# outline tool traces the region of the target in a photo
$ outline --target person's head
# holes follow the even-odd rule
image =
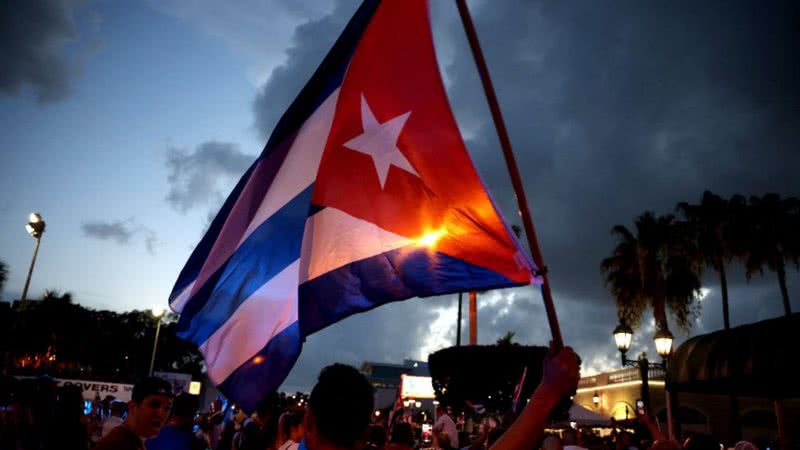
[[[74,385],[64,385],[66,386],[59,387],[57,393],[57,410],[61,419],[78,419],[83,415],[84,401],[81,387]]]
[[[299,442],[304,438],[303,419],[303,410],[298,411],[286,412],[282,417],[282,421],[281,423],[283,436],[295,442]]]
[[[436,409],[436,416],[437,418],[443,415],[445,415],[447,414],[447,410],[445,406],[441,404],[439,404]]]
[[[173,399],[172,408],[172,417],[188,421],[193,421],[194,418],[199,406],[199,402],[197,397],[186,393],[181,393]]]
[[[737,442],[734,447],[735,450],[758,450],[758,447],[754,444],[753,443],[748,441],[743,440],[738,442]]]
[[[684,450],[716,450],[720,448],[720,442],[710,436],[703,434],[695,434],[690,436],[684,441],[683,446]]]
[[[340,364],[334,364],[325,368],[321,371],[316,385],[311,392],[308,409],[304,421],[305,442],[310,450],[319,450],[325,447],[352,448],[363,446],[364,433],[370,423],[373,409],[373,390],[366,378],[353,367]]]
[[[578,445],[579,441],[578,434],[576,430],[572,428],[567,428],[563,433],[563,445]]]
[[[392,427],[390,442],[392,443],[413,447],[414,443],[414,438],[412,429],[410,423],[401,422],[396,424]]]
[[[222,401],[218,399],[213,401],[212,401],[209,408],[210,413],[214,414],[212,413],[220,412],[222,408]]]
[[[368,434],[367,439],[370,446],[375,449],[381,449],[385,446],[387,438],[385,429],[379,425],[371,425],[368,429]]]
[[[656,440],[650,448],[650,450],[681,450],[681,446],[677,441],[673,440]],[[758,450],[754,448],[753,450]]]
[[[155,377],[148,377],[135,384],[132,393],[132,398],[128,405],[129,414],[126,422],[133,432],[143,438],[150,438],[158,434],[169,414],[172,402],[171,385],[163,379]]]
[[[557,436],[552,434],[545,437],[542,442],[541,449],[544,450],[563,450],[562,440]]]
[[[126,405],[124,402],[117,400],[112,400],[109,407],[111,416],[118,417],[122,417],[125,411]]]

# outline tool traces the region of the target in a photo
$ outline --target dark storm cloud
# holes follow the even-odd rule
[[[696,201],[707,188],[726,196],[734,193],[759,194],[769,191],[798,194],[800,179],[793,174],[800,163],[797,147],[800,136],[798,79],[796,13],[772,3],[772,7],[743,4],[737,9],[709,2],[661,5],[627,2],[611,7],[590,3],[576,5],[524,2],[500,2],[476,12],[477,25],[517,155],[542,246],[556,287],[573,297],[592,299],[599,293],[599,262],[614,246],[609,231],[614,224],[628,224],[643,211],[671,212],[677,201]],[[491,123],[485,118],[468,143],[479,168],[508,217],[515,217],[516,207]],[[462,45],[446,70],[452,83],[449,91],[456,112],[466,111],[468,116],[485,105],[468,49]],[[454,24],[453,35],[464,32]]]
[[[475,3],[472,11],[518,160],[544,256],[549,267],[563,336],[583,356],[586,369],[602,370],[619,365],[610,334],[616,322],[615,303],[603,285],[599,265],[616,244],[609,231],[616,223],[631,226],[634,217],[647,210],[670,214],[678,201],[698,201],[706,188],[726,197],[733,194],[758,195],[771,191],[800,196],[800,151],[800,89],[798,9],[793,3],[687,2],[659,4],[624,1],[612,4],[507,1]],[[420,349],[440,309],[453,304],[452,297],[417,300],[384,307],[344,321],[311,337],[290,382],[313,379],[324,361],[373,359],[396,362]],[[436,47],[447,51],[440,59],[453,107],[475,163],[506,218],[518,223],[517,207],[474,64],[457,14],[435,5]],[[299,27],[286,64],[276,69],[255,100],[256,127],[265,136],[312,73],[356,6],[342,2],[334,15]],[[513,330],[519,342],[546,345],[549,335],[538,290],[502,290],[498,301],[489,292],[479,299],[480,342],[488,343]],[[772,273],[747,283],[739,266],[730,267],[731,316],[734,326],[781,314],[779,290]],[[704,285],[711,289],[692,332],[708,332],[722,327],[718,283],[714,273],[707,273]],[[653,351],[648,312],[632,352]],[[793,271],[788,284],[795,309],[800,305],[800,277]],[[442,338],[454,340],[455,322]],[[680,342],[687,338],[673,330]]]
[[[111,223],[97,222],[91,222],[83,223],[81,226],[85,236],[102,240],[111,240],[121,244],[127,244],[136,231],[130,221],[116,221]]]
[[[296,28],[293,37],[293,44],[287,52],[286,63],[274,69],[268,80],[259,91],[254,102],[255,128],[262,138],[268,138],[276,123],[300,91],[329,50],[356,9],[358,4],[355,0],[339,0],[332,14],[318,20],[306,23]]]
[[[166,199],[174,209],[184,213],[194,207],[211,203],[221,203],[224,195],[228,193],[237,180],[241,177],[256,157],[243,153],[236,144],[213,141],[209,141],[199,145],[195,151],[190,153],[180,149],[174,148],[168,149],[166,165],[170,171],[168,178],[170,189]]]
[[[124,221],[102,222],[103,221],[86,222],[81,225],[82,230],[85,236],[95,239],[102,240],[109,240],[121,245],[125,245],[129,244],[132,238],[137,235],[141,235],[146,249],[151,255],[155,254],[155,250],[158,242],[157,234],[152,230],[142,225],[137,224],[135,220],[131,218]]]
[[[69,91],[71,78],[76,69],[75,63],[67,58],[63,52],[64,46],[77,37],[71,2],[59,0],[30,1],[26,0],[11,0],[2,2],[0,9],[0,58],[3,68],[0,72],[0,94],[14,94],[28,84],[33,87],[40,102],[51,102],[63,98]]]

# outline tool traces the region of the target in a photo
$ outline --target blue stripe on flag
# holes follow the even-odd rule
[[[488,289],[526,284],[522,283],[515,284],[508,278],[495,272],[447,255],[427,249],[400,248],[345,265],[300,285],[299,292],[299,322],[302,336],[307,336],[318,330],[358,312],[363,312],[386,303],[405,299],[415,296],[424,297],[477,289]]]
[[[273,152],[266,157],[259,159],[261,166],[257,168],[254,163],[255,173],[250,175],[258,178],[252,180],[255,184],[252,192],[245,193],[251,203],[241,206],[236,212],[240,214],[247,214],[247,219],[252,220],[275,178],[291,148],[297,135],[294,135],[289,139],[276,146]],[[188,301],[181,312],[187,311],[192,317],[196,311],[204,307],[216,284],[220,275],[230,261],[231,256],[227,261],[219,267]],[[195,274],[191,281],[195,280],[199,275]],[[215,240],[219,238],[217,231],[214,238]],[[237,198],[242,194],[238,191]],[[240,199],[236,198],[234,203]]]
[[[313,190],[312,184],[261,224],[252,233],[240,246],[220,271],[203,288],[214,286],[208,296],[208,300],[199,308],[199,302],[189,303],[181,315],[177,328],[178,335],[199,345],[205,342],[236,310],[254,292],[300,257],[304,229]],[[205,293],[200,290],[198,297]]]
[[[180,273],[171,293],[169,297],[170,304],[189,284],[195,281],[217,238],[231,210],[237,199],[250,177],[260,158],[259,158],[249,168],[239,181],[211,223],[208,230],[192,253],[186,264]]]
[[[266,346],[244,364],[240,366],[219,385],[220,390],[246,411],[251,411],[255,410],[259,402],[277,389],[291,370],[301,351],[302,343],[299,331],[299,324],[295,322],[271,339]]]

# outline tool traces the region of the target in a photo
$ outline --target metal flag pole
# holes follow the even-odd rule
[[[480,76],[505,158],[515,192],[530,250],[534,261],[538,269],[536,274],[542,277],[541,289],[554,346],[558,348],[563,347],[563,342],[547,275],[547,270],[542,257],[521,179],[511,145],[488,70],[467,5],[464,0],[456,0],[458,8],[465,30]]]

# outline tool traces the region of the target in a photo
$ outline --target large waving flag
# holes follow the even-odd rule
[[[393,301],[423,296],[530,284],[534,268],[497,211],[470,160],[446,98],[435,57],[426,4],[423,0],[365,1],[304,89],[281,119],[261,155],[239,181],[180,274],[170,297],[170,307],[179,314],[178,335],[196,344],[206,360],[209,378],[228,396],[248,411],[281,385],[299,355],[304,339],[310,334],[348,316]]]

